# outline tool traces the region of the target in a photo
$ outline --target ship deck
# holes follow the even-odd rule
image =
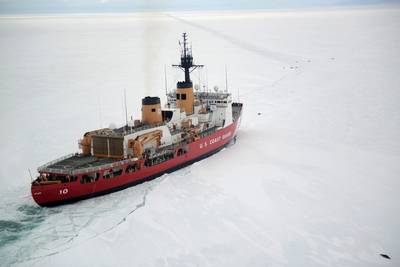
[[[71,154],[73,155],[68,155],[62,158],[49,163],[37,169],[41,172],[55,173],[68,174],[73,174],[75,171],[83,169],[90,169],[114,163],[120,160],[109,158],[99,158],[91,155],[87,156],[80,154]]]
[[[110,163],[117,161],[116,160],[109,158],[100,158],[92,156],[85,156],[81,154],[76,155],[76,154],[72,156],[54,164],[50,165],[49,168],[62,169],[70,169],[85,168],[94,167]]]

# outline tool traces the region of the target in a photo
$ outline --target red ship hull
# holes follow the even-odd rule
[[[146,167],[143,160],[137,160],[136,163],[140,164],[140,169],[134,172],[128,173],[124,172],[117,177],[106,179],[103,178],[103,174],[108,169],[102,169],[98,171],[100,177],[97,181],[90,183],[81,183],[81,178],[85,173],[77,174],[78,178],[76,182],[63,183],[48,185],[33,184],[31,188],[32,196],[36,203],[42,206],[53,206],[72,202],[117,191],[160,176],[186,166],[207,157],[217,152],[226,146],[236,135],[237,126],[238,120],[227,127],[221,129],[210,135],[204,137],[187,145],[187,153],[175,157],[171,159],[158,164]],[[115,165],[124,170],[133,162],[120,165]]]

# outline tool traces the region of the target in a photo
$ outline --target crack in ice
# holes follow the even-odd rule
[[[146,206],[147,198],[149,193],[167,177],[165,174],[165,177],[161,177],[158,182],[148,186],[145,190],[140,203],[139,203],[123,217],[116,224],[109,228],[88,238],[80,243],[81,244],[85,243],[115,229],[123,223],[127,221],[128,217],[138,210]],[[48,254],[35,257],[31,257],[24,260],[23,262],[29,261],[33,261],[38,260],[31,265],[40,264],[38,263],[48,257],[61,253],[74,247],[71,245],[63,249],[49,253]],[[70,244],[79,236],[79,232],[78,232],[65,242],[54,248],[58,248]],[[79,230],[80,231],[87,227],[93,219],[89,219]],[[76,225],[70,216],[72,222],[75,230]],[[48,248],[44,249],[52,250]]]

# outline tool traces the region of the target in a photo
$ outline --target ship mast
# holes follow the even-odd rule
[[[185,80],[182,82],[178,82],[178,87],[192,87],[192,83],[190,77],[190,73],[197,68],[203,67],[205,65],[197,65],[193,64],[193,59],[191,46],[190,49],[187,43],[187,34],[183,32],[183,43],[179,42],[179,43],[181,47],[181,61],[180,65],[171,65],[174,67],[178,67],[182,69],[184,71],[185,75]]]

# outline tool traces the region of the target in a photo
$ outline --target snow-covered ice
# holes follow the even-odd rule
[[[0,18],[0,194],[0,266],[396,266],[400,266],[400,89],[400,7],[384,7],[290,11],[159,13],[95,15],[76,15]],[[208,66],[201,74],[194,73],[192,80],[225,86],[225,64],[228,68],[229,90],[244,103],[244,115],[236,144],[205,160],[152,181],[109,195],[54,208],[38,208],[30,196],[28,167],[34,173],[36,167],[52,159],[77,150],[77,141],[85,131],[114,123],[121,124],[124,120],[122,100],[124,88],[127,93],[129,114],[139,117],[141,98],[146,95],[164,95],[164,65],[175,63],[179,60],[178,40],[183,31],[188,32],[196,62]],[[168,68],[170,89],[182,73]],[[389,255],[391,260],[380,257],[381,253]]]

